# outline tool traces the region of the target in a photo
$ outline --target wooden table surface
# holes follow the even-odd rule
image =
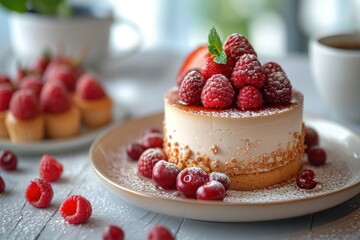
[[[126,239],[146,239],[147,232],[154,224],[162,224],[168,227],[178,239],[299,239],[360,239],[360,194],[346,202],[327,210],[299,217],[288,219],[262,222],[228,223],[198,221],[168,216],[148,211],[135,207],[119,198],[102,185],[90,165],[88,157],[89,146],[85,146],[80,150],[52,154],[64,165],[64,171],[60,181],[52,184],[54,191],[54,197],[49,208],[37,209],[28,204],[24,197],[24,190],[29,181],[38,177],[38,165],[41,155],[30,156],[26,154],[18,156],[18,169],[12,173],[0,169],[0,174],[6,182],[6,191],[0,195],[0,239],[101,239],[103,229],[110,224],[120,225],[125,232]],[[174,77],[184,55],[171,52],[150,53],[142,52],[122,62],[118,66],[103,70],[102,78],[111,96],[124,107],[131,119],[138,118],[156,112],[161,112],[163,108],[163,92],[174,85]],[[327,107],[318,96],[312,80],[307,56],[289,56],[276,59],[283,67],[291,79],[294,86],[305,94],[305,112],[319,115],[338,122],[360,134],[360,125],[340,118]],[[66,223],[58,213],[59,206],[64,199],[71,194],[80,194],[84,196],[92,203],[93,213],[87,224],[73,225]]]

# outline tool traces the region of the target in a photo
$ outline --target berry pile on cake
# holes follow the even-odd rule
[[[84,70],[79,61],[67,56],[58,56],[51,59],[49,55],[45,55],[35,61],[31,67],[27,68],[19,68],[16,75],[12,81],[7,75],[0,75],[0,138],[5,139],[9,138],[14,143],[21,143],[39,141],[45,139],[60,139],[73,137],[79,134],[81,126],[89,128],[97,128],[107,124],[112,120],[112,100],[108,97],[100,83],[94,76],[84,73]]]
[[[164,150],[169,161],[176,164],[180,169],[196,166],[201,168],[207,172],[221,172],[227,174],[231,180],[231,189],[238,190],[249,190],[263,188],[286,181],[297,175],[302,165],[302,159],[304,152],[303,95],[299,92],[293,89],[291,83],[283,69],[276,62],[269,62],[262,65],[258,59],[255,51],[247,39],[239,34],[233,34],[228,37],[223,45],[219,36],[214,28],[210,32],[208,46],[201,46],[194,50],[186,59],[177,76],[177,87],[165,93],[164,146]]]

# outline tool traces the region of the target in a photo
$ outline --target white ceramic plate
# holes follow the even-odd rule
[[[17,154],[41,154],[48,153],[63,152],[81,148],[82,147],[89,146],[99,135],[101,133],[120,122],[126,117],[127,111],[124,107],[117,104],[114,110],[114,117],[113,121],[107,125],[100,128],[91,130],[92,129],[81,128],[81,133],[77,137],[65,139],[57,140],[46,140],[38,142],[31,143],[15,144],[8,140],[0,140],[0,149],[4,149],[13,151]]]
[[[163,113],[134,120],[114,127],[103,134],[94,142],[90,150],[90,159],[93,169],[104,185],[110,189],[124,200],[136,206],[152,211],[173,216],[200,220],[213,221],[238,222],[271,220],[294,217],[320,211],[337,205],[351,198],[360,192],[360,142],[360,138],[354,133],[340,125],[330,121],[313,116],[305,116],[305,124],[316,128],[321,137],[321,145],[326,149],[328,157],[327,163],[320,167],[312,167],[305,163],[306,167],[314,170],[320,184],[313,190],[303,190],[296,187],[293,179],[287,183],[267,189],[252,191],[227,191],[227,196],[223,202],[213,201],[201,201],[183,198],[175,191],[166,191],[156,187],[150,179],[143,178],[137,174],[136,163],[126,158],[125,147],[127,143],[138,140],[148,127],[162,127]]]

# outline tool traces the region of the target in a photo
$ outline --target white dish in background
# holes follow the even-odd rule
[[[272,220],[294,217],[316,212],[335,206],[360,193],[360,147],[360,138],[348,129],[336,123],[314,116],[305,116],[305,123],[315,128],[321,136],[321,145],[327,150],[328,158],[326,165],[319,167],[312,167],[306,164],[305,166],[314,170],[320,183],[314,190],[303,190],[296,187],[293,180],[287,183],[267,189],[252,191],[228,191],[227,196],[223,202],[215,201],[201,201],[183,198],[175,191],[165,191],[155,186],[151,180],[141,177],[137,174],[136,161],[127,160],[125,149],[127,143],[138,140],[147,128],[152,127],[162,128],[163,114],[158,114],[127,122],[113,127],[99,137],[93,144],[90,150],[90,159],[93,169],[104,185],[110,189],[122,199],[136,206],[152,211],[173,216],[208,221],[241,222]]]
[[[4,140],[0,139],[0,149],[6,150],[10,150],[18,154],[31,154],[31,155],[48,153],[63,152],[81,148],[90,145],[100,134],[118,123],[123,121],[126,117],[127,111],[124,106],[115,105],[114,110],[113,121],[105,126],[97,129],[86,129],[85,127],[81,127],[81,130],[79,135],[75,137],[66,139],[58,139],[60,140],[53,139],[49,139],[37,142],[16,144],[13,143],[9,140]]]

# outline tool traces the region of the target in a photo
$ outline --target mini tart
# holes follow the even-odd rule
[[[65,138],[72,137],[78,135],[80,126],[80,113],[78,109],[73,105],[72,104],[71,108],[61,113],[46,113],[44,114],[45,118],[45,122],[46,136],[49,138]]]
[[[112,100],[107,96],[103,97],[99,99],[86,100],[81,98],[77,93],[73,98],[75,104],[79,109],[81,114],[82,122],[86,127],[93,128],[97,128],[103,126],[112,121]]]
[[[9,110],[3,110],[5,111],[0,111],[0,139],[8,139],[9,137],[8,131],[6,127],[5,121],[6,115],[8,111]]]
[[[24,120],[17,119],[9,110],[6,115],[5,121],[11,141],[14,143],[22,143],[38,141],[42,140],[44,137],[44,117],[42,114],[38,114],[35,118]]]

